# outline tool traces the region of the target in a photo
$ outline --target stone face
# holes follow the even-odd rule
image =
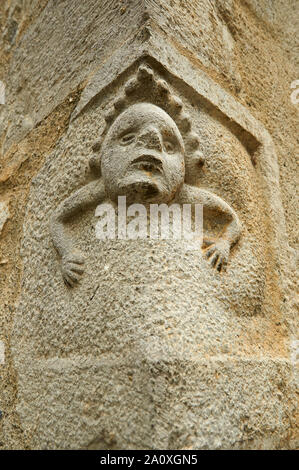
[[[287,45],[271,39],[267,29],[275,30],[277,18],[285,16],[268,3],[219,2],[217,7],[204,0],[193,2],[148,2],[100,2],[48,2],[22,35],[21,30],[32,9],[19,15],[17,2],[2,8],[6,22],[3,39],[9,68],[17,64],[9,90],[10,101],[2,111],[2,148],[4,155],[0,176],[5,197],[10,200],[12,234],[3,231],[8,265],[0,266],[5,276],[0,341],[10,337],[0,392],[5,416],[1,422],[5,448],[27,447],[36,449],[209,448],[291,448],[296,446],[296,399],[297,329],[295,289],[296,256],[292,222],[293,206],[280,175],[282,164],[281,150],[292,147],[275,131],[282,121],[258,96],[271,93],[266,77],[268,66],[254,52],[256,30],[276,51],[278,61]],[[204,215],[204,237],[214,240],[211,248],[186,251],[183,240],[97,240],[97,205],[108,202],[115,204],[118,195],[127,196],[129,202],[195,204],[196,200],[213,211]],[[247,69],[247,60],[241,52],[246,36],[253,63],[259,65],[256,81]],[[24,89],[39,94],[39,99],[26,104]],[[292,104],[277,96],[285,114]],[[25,84],[20,83],[28,63]],[[17,117],[6,127],[14,112]],[[295,165],[291,154],[287,164]],[[287,16],[287,5],[281,6]]]

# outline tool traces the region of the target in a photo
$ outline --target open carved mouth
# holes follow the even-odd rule
[[[153,172],[156,171],[162,173],[162,161],[158,158],[155,157],[151,155],[141,155],[141,156],[135,159],[132,164],[135,168],[137,168],[141,170]]]

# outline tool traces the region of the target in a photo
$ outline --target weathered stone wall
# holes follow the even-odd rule
[[[0,3],[0,79],[6,84],[6,104],[0,106],[0,310],[0,339],[5,344],[5,361],[0,367],[0,447],[5,448],[186,448],[293,448],[298,446],[296,379],[298,312],[298,198],[297,138],[298,108],[291,100],[291,83],[298,78],[298,3],[294,0],[165,1],[161,0],[98,1],[6,0]],[[151,248],[139,244],[127,250],[121,244],[99,248],[93,236],[94,215],[88,211],[73,224],[80,248],[88,254],[89,263],[82,283],[70,293],[61,282],[59,266],[49,234],[48,219],[59,203],[91,177],[88,167],[92,144],[104,126],[103,116],[145,58],[182,101],[198,134],[205,161],[202,173],[195,183],[215,192],[236,210],[244,226],[243,238],[236,247],[227,274],[214,276],[202,259],[183,256],[178,246]],[[100,285],[107,298],[103,299],[96,288]],[[110,266],[106,275],[98,267],[104,265]],[[138,272],[142,260],[144,271]]]

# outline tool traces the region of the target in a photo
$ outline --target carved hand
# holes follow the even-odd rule
[[[80,279],[84,271],[84,258],[80,251],[75,250],[68,253],[62,257],[61,262],[62,275],[65,283],[68,287],[73,287]]]
[[[204,245],[209,246],[204,250],[204,254],[213,268],[217,269],[220,273],[221,270],[225,270],[228,261],[230,250],[230,241],[223,239],[217,240],[213,240],[204,239]]]

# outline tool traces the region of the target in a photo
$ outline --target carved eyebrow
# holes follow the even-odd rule
[[[167,140],[167,139],[179,145],[181,145],[180,139],[178,138],[177,134],[174,129],[173,131],[172,129],[170,132],[168,128],[167,130],[163,130],[162,134],[163,140]]]
[[[137,131],[137,127],[135,126],[130,126],[122,130],[117,133],[118,137],[120,137],[120,138],[126,135],[126,134],[133,133]]]

